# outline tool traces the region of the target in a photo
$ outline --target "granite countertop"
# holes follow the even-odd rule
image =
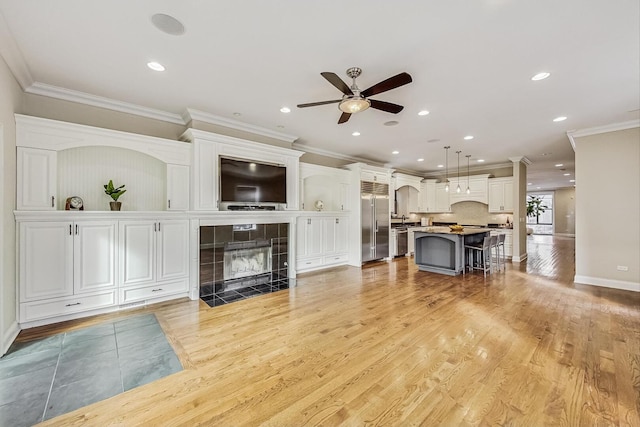
[[[431,227],[424,227],[424,230],[416,231],[416,233],[420,233],[443,234],[466,235],[469,235],[482,233],[486,233],[492,230],[488,228],[465,228],[461,231],[453,231],[448,227],[441,227],[433,226]]]

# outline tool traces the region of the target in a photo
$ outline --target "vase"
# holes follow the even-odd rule
[[[115,202],[109,202],[111,211],[120,211],[121,209],[121,202],[113,201]]]

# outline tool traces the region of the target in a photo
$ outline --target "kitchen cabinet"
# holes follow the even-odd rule
[[[489,175],[476,175],[465,178],[461,178],[460,181],[461,193],[456,193],[458,183],[457,179],[453,180],[450,191],[450,204],[458,203],[459,202],[472,201],[487,204],[488,202],[488,180]],[[469,188],[470,192],[466,192],[467,187]]]
[[[35,148],[17,147],[17,198],[16,202],[18,210],[55,210],[56,197],[57,155],[56,151]]]
[[[319,200],[323,201],[324,207],[323,211],[347,211],[351,209],[351,205],[349,196],[350,186],[351,172],[346,170],[304,163],[300,163],[300,200],[302,204],[302,210],[311,211],[316,211],[315,202]]]
[[[373,182],[390,184],[390,177],[389,173],[377,171],[362,169],[360,175],[361,181]]]
[[[313,215],[298,217],[296,229],[297,230],[296,265],[298,272],[308,271],[346,263],[348,259],[348,216],[344,215],[317,214]]]
[[[506,178],[493,178],[488,180],[488,198],[489,212],[513,212],[513,177],[508,177]]]
[[[450,201],[450,193],[445,190],[445,183],[438,183],[435,187],[435,196],[436,212],[451,212]]]
[[[116,305],[116,237],[117,221],[44,221],[42,222],[25,222],[19,224],[19,280],[20,322],[26,322],[50,316],[66,314]]]
[[[408,217],[412,213],[420,212],[420,192],[412,186],[403,186],[395,191],[396,199],[395,206],[396,204],[396,215]]]
[[[436,179],[430,179],[422,182],[421,181],[420,199],[420,212],[436,212]]]

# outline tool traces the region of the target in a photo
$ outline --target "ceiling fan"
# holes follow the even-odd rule
[[[322,72],[321,75],[344,94],[341,99],[302,104],[297,105],[298,108],[302,108],[335,103],[339,103],[338,107],[342,112],[337,124],[341,124],[347,122],[352,114],[363,111],[370,107],[379,110],[395,114],[399,113],[404,107],[400,105],[372,99],[368,99],[368,97],[391,90],[412,82],[411,76],[405,72],[396,75],[374,85],[365,90],[361,91],[356,84],[356,79],[363,71],[357,67],[352,67],[346,70],[347,76],[351,77],[353,82],[350,87],[334,73],[330,72]]]

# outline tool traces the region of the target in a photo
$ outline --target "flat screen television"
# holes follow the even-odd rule
[[[284,166],[220,157],[220,180],[221,202],[226,203],[260,204],[265,203],[286,204],[286,167]]]

